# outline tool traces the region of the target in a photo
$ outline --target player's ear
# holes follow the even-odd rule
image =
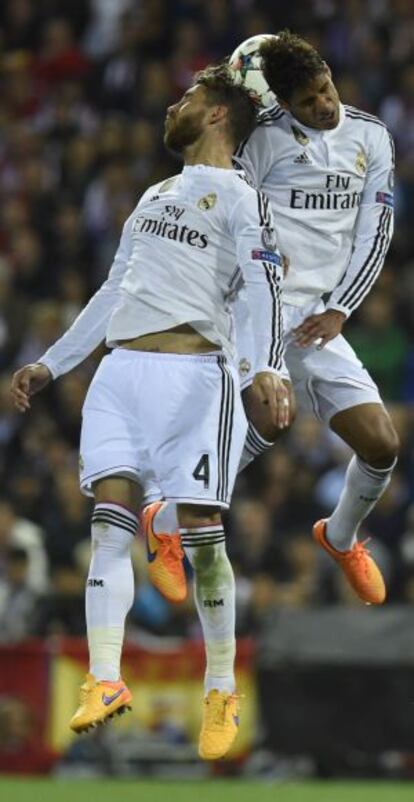
[[[210,114],[210,123],[214,124],[220,122],[225,121],[228,115],[228,107],[225,105],[216,105],[211,107]]]

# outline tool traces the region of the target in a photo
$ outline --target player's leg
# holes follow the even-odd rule
[[[95,503],[91,525],[92,549],[90,566],[86,586],[86,619],[90,667],[86,681],[81,691],[81,702],[70,723],[71,728],[77,732],[82,732],[129,708],[132,696],[122,679],[120,667],[126,617],[134,599],[134,582],[131,558],[131,546],[137,530],[138,523],[136,511],[139,500],[138,488],[135,482],[122,477],[107,477],[93,484]]]
[[[86,590],[86,615],[90,663],[90,672],[81,691],[81,703],[69,725],[78,733],[128,707],[132,696],[120,678],[120,663],[124,633],[125,618],[132,603],[134,590],[130,550],[138,526],[137,513],[139,498],[139,467],[140,459],[139,440],[135,425],[137,402],[132,390],[137,371],[130,369],[123,356],[117,351],[103,359],[90,386],[83,408],[80,449],[80,480],[82,491],[93,498],[95,504],[91,521],[92,555]]]
[[[371,603],[382,603],[385,598],[385,585],[380,571],[363,543],[357,541],[358,528],[387,486],[395,463],[398,445],[395,431],[381,401],[378,389],[344,337],[338,336],[321,350],[313,346],[302,350],[289,342],[286,352],[286,360],[293,382],[299,409],[308,412],[313,411],[320,420],[326,423],[357,452],[350,463],[339,503],[329,518],[316,523],[313,530],[315,539],[343,569],[351,585],[362,600]]]
[[[384,407],[378,403],[364,403],[342,411],[333,416],[330,422],[331,429],[337,434],[356,452],[349,464],[341,497],[328,522],[329,539],[336,548],[343,550],[351,548],[357,537],[359,526],[371,511],[387,487],[391,479],[392,472],[397,460],[399,445],[398,437],[390,417]]]
[[[217,759],[227,752],[237,732],[237,700],[235,696],[233,668],[235,648],[235,591],[233,574],[226,552],[220,510],[229,506],[245,437],[247,425],[240,394],[237,373],[221,353],[201,356],[166,356],[154,358],[154,370],[161,370],[162,380],[169,389],[164,406],[154,412],[153,406],[147,410],[158,436],[151,449],[151,462],[165,498],[177,503],[181,541],[194,571],[195,598],[205,638],[207,655],[206,698],[199,747],[200,755],[205,759]]]
[[[183,548],[192,566],[194,575],[194,597],[203,632],[206,654],[205,693],[202,727],[199,742],[199,753],[202,758],[211,760],[216,759],[227,753],[237,734],[238,724],[238,703],[235,691],[234,663],[236,650],[235,629],[235,583],[233,571],[226,552],[224,531],[219,508],[190,505],[178,505],[178,514]]]
[[[381,403],[362,403],[339,412],[332,417],[330,426],[355,452],[348,466],[344,484],[338,504],[327,521],[318,521],[314,528],[314,536],[344,569],[352,585],[362,599],[372,603],[381,603],[385,600],[386,590],[381,572],[365,547],[365,543],[358,542],[357,537],[359,527],[374,507],[388,486],[397,460],[399,443],[397,434],[387,412]]]

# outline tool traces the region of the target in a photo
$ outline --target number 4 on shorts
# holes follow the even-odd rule
[[[209,454],[203,454],[200,459],[195,468],[192,475],[197,481],[201,481],[204,483],[204,487],[206,490],[209,486],[210,475],[209,458]]]

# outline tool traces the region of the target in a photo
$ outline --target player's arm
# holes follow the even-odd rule
[[[370,158],[359,210],[354,231],[352,255],[343,277],[331,295],[325,313],[309,316],[295,332],[297,344],[306,347],[320,338],[319,348],[339,334],[346,320],[361,303],[369,292],[380,274],[393,233],[393,193],[394,149],[391,137],[386,128],[379,127],[379,136],[372,145],[372,154]]]
[[[38,362],[24,366],[13,374],[11,392],[15,406],[21,413],[30,408],[30,396],[40,391],[52,380],[74,368],[90,355],[105,338],[108,322],[118,297],[120,285],[126,270],[131,244],[130,234],[131,218],[125,224],[118,249],[106,280],[81,312],[67,331],[39,358]]]
[[[230,229],[236,244],[237,260],[243,272],[254,333],[256,360],[256,373],[254,384],[263,403],[269,404],[272,419],[281,429],[289,424],[289,400],[287,390],[280,376],[283,351],[283,328],[281,306],[281,287],[283,279],[283,269],[282,258],[276,247],[273,217],[268,200],[263,194],[247,186],[248,192],[242,192],[239,201],[234,204],[230,217]]]

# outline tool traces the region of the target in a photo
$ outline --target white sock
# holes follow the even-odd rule
[[[244,447],[238,469],[238,474],[257,457],[266,452],[274,444],[264,439],[250,421],[249,422]]]
[[[224,530],[219,525],[189,529],[180,529],[183,547],[194,571],[194,592],[196,605],[203,631],[206,654],[205,693],[213,689],[231,692],[235,690],[234,664],[236,648],[235,631],[235,582],[232,568],[226,553]]]
[[[90,672],[98,680],[118,681],[120,677],[120,665],[126,615],[132,605],[134,596],[134,581],[130,550],[138,524],[137,516],[115,503],[97,503],[92,516],[92,556],[86,590],[86,616],[90,664]]]
[[[384,469],[378,469],[368,465],[358,457],[354,455],[349,463],[345,479],[345,483],[338,503],[327,523],[327,538],[330,544],[340,551],[345,551],[351,548],[356,541],[358,529],[361,523],[368,515],[384,492],[388,485],[397,460],[389,467]]]

